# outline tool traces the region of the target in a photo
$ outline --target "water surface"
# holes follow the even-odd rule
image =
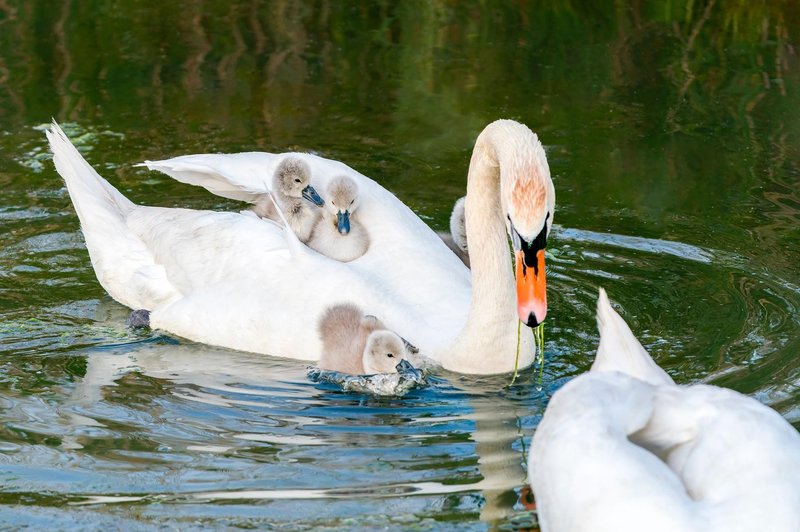
[[[800,34],[800,9],[791,2],[564,2],[509,2],[491,9],[483,2],[188,2],[180,7],[147,2],[33,2],[0,2],[0,515],[3,524],[36,528],[265,528],[514,529],[533,524],[524,468],[529,442],[550,395],[571,377],[588,369],[597,341],[593,315],[597,286],[605,287],[646,347],[677,381],[723,384],[763,400],[800,427],[800,166],[800,79],[796,40]],[[452,204],[463,192],[472,142],[484,125],[498,117],[516,118],[538,131],[547,151],[557,191],[556,224],[548,251],[549,309],[544,387],[537,388],[533,369],[508,388],[509,376],[476,378],[440,373],[426,388],[399,399],[374,399],[311,383],[302,363],[213,348],[154,333],[133,333],[123,326],[128,310],[113,302],[96,282],[66,190],[48,161],[42,128],[53,116],[62,124],[93,166],[136,202],[167,206],[236,210],[240,205],[131,165],[184,153],[303,150],[338,159],[381,182],[437,230],[445,228]]]

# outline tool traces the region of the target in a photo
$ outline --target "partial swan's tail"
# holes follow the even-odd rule
[[[64,180],[67,186],[75,208],[83,226],[90,217],[102,212],[113,220],[119,219],[136,206],[106,181],[89,165],[78,151],[71,143],[57,123],[53,121],[50,129],[46,133],[53,155],[53,159],[57,170]]]
[[[101,284],[114,299],[134,309],[151,309],[158,304],[179,295],[167,279],[163,267],[155,264],[152,255],[144,243],[127,227],[126,217],[138,207],[102,178],[85,160],[55,121],[46,133],[53,155],[53,159],[57,170],[64,180],[81,223],[81,227],[96,275]]]
[[[597,309],[597,323],[600,336],[600,341],[596,357],[591,369],[592,372],[615,371],[623,373],[649,383],[658,385],[675,383],[653,360],[633,334],[627,324],[612,307],[604,289],[600,287]]]

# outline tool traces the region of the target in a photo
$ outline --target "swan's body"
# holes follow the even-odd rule
[[[469,269],[470,265],[466,231],[465,212],[465,204],[466,196],[458,199],[454,205],[450,220],[450,232],[436,232],[443,241],[458,257]]]
[[[727,389],[706,385],[677,386],[651,359],[601,292],[597,317],[602,341],[592,370],[565,385],[553,397],[534,436],[528,473],[535,494],[542,532],[590,531],[694,531],[701,532],[766,530],[784,532],[800,530],[800,434],[777,413],[753,399]]]
[[[365,254],[369,246],[370,240],[366,228],[354,214],[359,204],[358,188],[354,180],[347,176],[338,176],[329,182],[325,192],[326,202],[322,210],[323,212],[313,229],[313,233],[308,243],[309,247],[331,258],[344,262],[352,261]]]
[[[310,184],[311,174],[310,169],[303,159],[289,156],[283,159],[274,172],[271,191],[275,201],[274,203],[268,194],[264,194],[257,200],[252,209],[260,218],[267,218],[277,222],[282,220],[276,209],[276,203],[281,210],[286,220],[299,240],[307,243],[321,215],[319,207],[323,202]]]
[[[89,166],[55,123],[48,134],[57,170],[63,176],[78,214],[97,278],[112,297],[129,308],[151,310],[151,325],[195,341],[247,351],[307,360],[319,360],[323,346],[314,329],[323,311],[340,300],[344,292],[352,302],[380,319],[445,368],[465,373],[501,373],[513,370],[517,348],[517,315],[544,318],[544,269],[528,267],[528,276],[516,282],[508,264],[507,223],[511,222],[520,261],[545,252],[528,242],[542,243],[552,223],[554,193],[543,149],[536,136],[526,127],[513,121],[499,121],[489,125],[477,139],[469,172],[467,205],[472,265],[472,287],[469,271],[410,209],[378,184],[341,163],[306,154],[292,154],[308,164],[317,185],[324,189],[332,177],[345,174],[357,182],[362,203],[358,215],[374,237],[365,255],[345,265],[308,249],[290,232],[252,216],[231,213],[137,206],[124,197]],[[181,181],[202,186],[224,197],[254,202],[271,188],[265,176],[273,175],[283,156],[255,152],[229,155],[197,155],[144,163]],[[535,354],[531,331],[524,327],[520,339],[520,366],[530,365]]]
[[[396,366],[401,360],[407,359],[406,348],[402,339],[395,333],[386,329],[385,325],[374,316],[366,315],[355,305],[347,304],[338,304],[326,310],[320,320],[318,330],[324,348],[318,365],[320,369],[359,375],[383,373],[397,373]]]

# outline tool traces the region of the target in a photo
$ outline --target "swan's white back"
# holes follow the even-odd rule
[[[738,531],[765,530],[786,532],[800,530],[800,434],[776,412],[753,399],[727,389],[707,385],[677,386],[651,359],[601,290],[597,315],[601,339],[596,362],[591,371],[572,380],[554,395],[534,436],[528,473],[536,498],[542,532],[655,530]]]
[[[678,476],[655,456],[630,441],[626,435],[643,427],[651,415],[653,406],[653,386],[618,373],[587,374],[571,381],[554,395],[534,436],[529,463],[529,477],[536,499],[540,525],[543,532],[583,531],[590,532],[678,531],[703,530],[690,527],[691,521],[681,510],[689,501]]]
[[[307,154],[293,154],[307,161],[317,179],[312,184],[323,189],[329,176],[347,174],[357,181],[362,199],[358,215],[377,237],[363,257],[345,265],[303,247],[280,227],[253,217],[232,213],[138,206],[131,203],[93,170],[55,124],[47,134],[57,169],[64,179],[74,203],[98,279],[113,298],[129,307],[151,310],[152,325],[196,341],[259,353],[314,360],[319,358],[321,344],[316,333],[316,322],[324,308],[348,300],[373,313],[434,359],[449,346],[464,325],[471,300],[469,271],[413,212],[375,182],[339,163]],[[256,152],[252,154],[192,156],[170,160],[170,169],[149,163],[183,181],[205,180],[208,189],[227,197],[247,200],[247,189],[263,195],[281,157]],[[200,171],[210,159],[244,181],[240,189]]]

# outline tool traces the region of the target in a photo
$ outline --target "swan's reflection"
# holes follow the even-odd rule
[[[475,423],[471,438],[476,444],[476,453],[478,457],[478,468],[482,479],[480,487],[484,502],[480,514],[481,520],[487,522],[498,522],[506,519],[515,512],[513,507],[518,497],[514,490],[526,483],[526,473],[523,467],[524,459],[521,453],[511,446],[523,436],[519,426],[519,420],[530,412],[525,411],[530,407],[525,403],[510,399],[503,388],[508,385],[509,375],[477,378],[470,377],[460,378],[459,387],[468,393],[468,403],[472,411],[466,417]]]
[[[480,492],[484,501],[479,513],[482,520],[494,523],[511,515],[517,498],[514,490],[525,483],[524,457],[511,447],[521,436],[517,421],[525,414],[525,401],[514,401],[497,392],[508,382],[505,376],[476,379],[449,374],[439,381],[443,394],[435,387],[401,399],[381,400],[340,392],[307,381],[305,363],[192,344],[173,344],[154,341],[132,346],[128,344],[92,350],[87,356],[86,372],[60,410],[79,437],[65,438],[65,445],[80,446],[87,436],[81,427],[105,424],[99,405],[113,387],[121,385],[126,374],[133,373],[169,382],[164,388],[172,399],[222,407],[233,420],[206,441],[197,441],[183,447],[184,452],[235,452],[253,444],[296,449],[315,460],[331,460],[331,466],[345,467],[344,460],[328,458],[314,448],[327,445],[333,454],[361,447],[367,452],[376,452],[389,469],[376,473],[361,462],[345,464],[357,473],[353,478],[362,485],[327,488],[279,489],[281,497],[302,499],[323,497],[340,498],[356,488],[360,497],[394,497],[401,493],[430,496]],[[269,489],[198,492],[193,497],[205,499],[275,498],[276,490]],[[473,464],[477,453],[477,475],[462,466],[471,482],[452,484],[453,466],[445,463],[454,459]],[[242,423],[255,410],[259,420],[270,419],[270,426]],[[174,416],[166,402],[154,397],[162,417]],[[471,433],[455,439],[451,433],[453,429]],[[476,445],[465,452],[462,443],[471,440]],[[457,383],[458,390],[451,389],[447,381]],[[178,419],[174,423],[191,423],[191,419]],[[326,484],[323,474],[316,481]]]

